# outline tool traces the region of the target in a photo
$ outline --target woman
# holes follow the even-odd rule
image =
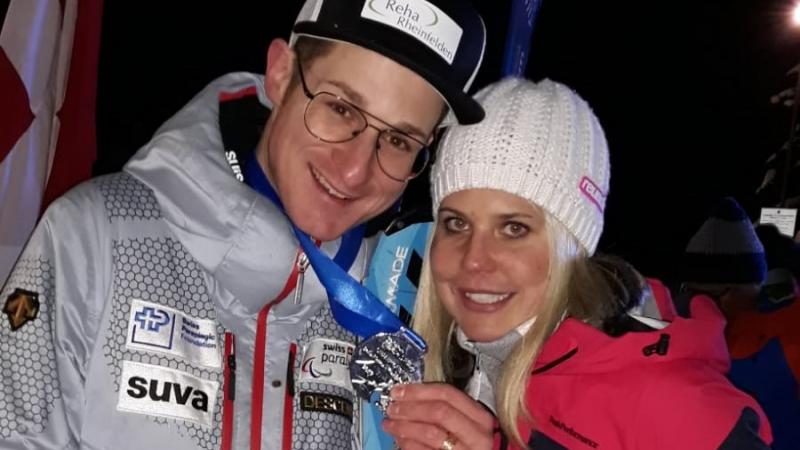
[[[432,172],[432,190],[436,224],[421,283],[414,326],[430,345],[426,361],[426,381],[438,382],[394,387],[384,427],[404,450],[516,448],[553,449],[666,449],[767,448],[771,433],[760,408],[751,398],[733,388],[724,376],[729,360],[722,333],[724,321],[711,302],[702,297],[693,304],[693,319],[676,319],[670,324],[645,320],[630,311],[635,295],[627,295],[625,265],[591,257],[601,235],[609,181],[608,151],[602,128],[587,104],[566,86],[547,80],[536,84],[522,79],[507,79],[486,88],[477,95],[488,115],[481,124],[455,128],[447,134]],[[470,378],[462,390],[453,387],[463,378]],[[495,415],[502,430],[495,429]]]

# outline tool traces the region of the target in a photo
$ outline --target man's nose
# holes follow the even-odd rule
[[[368,127],[353,139],[344,143],[338,144],[334,151],[332,158],[337,168],[340,172],[342,180],[349,186],[357,186],[362,184],[369,180],[376,162],[375,156],[379,133],[370,127]]]

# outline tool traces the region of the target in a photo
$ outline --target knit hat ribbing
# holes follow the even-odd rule
[[[733,198],[727,197],[714,206],[709,217],[690,240],[684,254],[681,267],[682,281],[698,283],[729,284],[760,284],[764,282],[767,268],[764,250],[746,213]]]
[[[434,211],[438,211],[440,203],[446,196],[461,190],[480,188],[501,190],[522,197],[537,205],[561,222],[591,255],[595,250],[603,228],[603,217],[610,178],[608,146],[601,125],[586,102],[567,86],[547,79],[537,83],[517,78],[507,78],[482,89],[475,97],[486,112],[486,117],[480,124],[453,127],[446,135],[438,150],[437,160],[432,169],[431,184]]]

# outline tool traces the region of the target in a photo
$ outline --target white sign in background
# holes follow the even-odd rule
[[[774,224],[782,234],[794,238],[794,233],[797,215],[797,209],[789,208],[762,208],[759,223],[764,224]]]

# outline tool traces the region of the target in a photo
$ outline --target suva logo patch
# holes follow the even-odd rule
[[[121,411],[192,421],[210,427],[214,411],[219,383],[199,378],[182,371],[128,361],[124,361],[117,409]]]
[[[183,386],[179,383],[173,383],[168,381],[162,382],[157,379],[149,379],[142,377],[135,376],[128,379],[128,385],[127,394],[131,397],[137,399],[142,399],[148,397],[153,401],[159,401],[169,403],[174,403],[186,406],[189,402],[194,409],[199,411],[208,412],[208,405],[209,399],[207,393],[191,386]]]
[[[182,312],[159,304],[134,299],[131,303],[131,309],[126,347],[132,350],[163,353],[175,356],[193,363],[215,368],[221,367],[221,353],[218,345],[216,321],[193,318]]]
[[[309,381],[317,383],[330,384],[350,388],[349,363],[355,346],[346,342],[328,339],[318,338],[310,342],[305,348],[301,365],[300,381]]]

